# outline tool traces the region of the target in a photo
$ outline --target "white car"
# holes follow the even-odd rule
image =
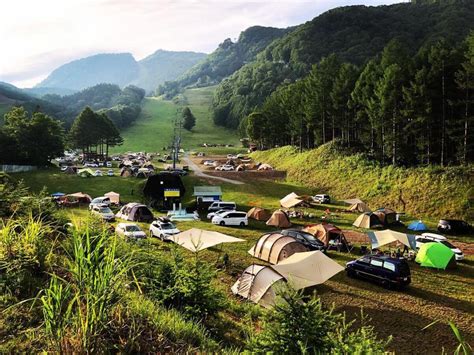
[[[207,166],[215,166],[216,162],[217,161],[211,160],[206,160],[205,162],[204,160],[204,165]]]
[[[212,220],[213,217],[222,213],[227,212],[230,210],[228,209],[223,209],[221,210],[220,210],[208,213],[207,215],[207,219]]]
[[[237,156],[232,154],[228,154],[227,157],[227,159],[237,159],[238,157]]]
[[[84,167],[94,168],[98,168],[99,167],[97,163],[91,162],[86,162],[82,165],[84,165]]]
[[[420,236],[417,236],[415,240],[416,240],[416,249],[418,250],[421,246],[421,244],[433,242],[440,243],[446,246],[452,250],[455,255],[456,262],[457,261],[465,260],[464,259],[464,255],[462,251],[458,248],[450,243],[447,239],[447,238],[441,235],[432,233],[424,233]]]
[[[98,216],[104,220],[104,221],[111,222],[115,220],[115,216],[114,214],[107,204],[101,204],[103,205],[98,204],[100,205],[94,205],[91,210],[91,213]]]
[[[115,231],[117,235],[125,237],[127,239],[144,239],[146,238],[146,234],[140,228],[137,224],[131,223],[119,223],[116,227]]]
[[[234,211],[225,211],[227,212],[216,215],[212,218],[212,223],[217,225],[224,226],[239,226],[243,227],[248,225],[248,221],[247,214],[246,212]]]
[[[222,165],[215,168],[215,170],[224,171],[232,171],[234,170],[234,166],[227,164],[223,165]]]
[[[101,170],[96,170],[93,174],[93,176],[98,177],[104,176],[103,175],[103,174]]]
[[[164,241],[169,239],[170,236],[180,233],[180,230],[172,223],[170,221],[157,219],[159,220],[157,220],[153,221],[150,225],[149,229],[150,237],[157,237]]]
[[[111,177],[114,176],[114,171],[111,169],[110,168],[107,172],[107,176]]]
[[[112,162],[111,161],[107,161],[105,165],[107,166],[105,167],[112,168]]]
[[[98,197],[93,199],[90,203],[89,206],[89,210],[92,210],[94,206],[99,205],[104,205],[109,206],[110,204],[110,199],[109,197],[101,196],[103,197]]]

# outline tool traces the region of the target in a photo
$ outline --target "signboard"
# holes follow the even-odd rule
[[[164,194],[164,196],[165,198],[170,197],[180,197],[180,190],[178,189],[165,189]]]

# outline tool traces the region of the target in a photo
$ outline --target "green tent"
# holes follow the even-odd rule
[[[453,251],[446,246],[440,243],[433,242],[431,243],[422,244],[417,254],[416,258],[416,262],[422,266],[435,268],[442,269],[446,269],[451,262],[455,262],[455,255]]]
[[[94,172],[90,169],[88,168],[84,168],[86,169],[82,169],[78,170],[77,174],[82,177],[88,177],[93,176]]]

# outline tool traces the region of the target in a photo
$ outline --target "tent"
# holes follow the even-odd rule
[[[94,175],[94,173],[91,169],[87,168],[85,169],[81,169],[77,171],[77,174],[82,177],[89,177]]]
[[[342,230],[335,226],[331,224],[325,223],[320,224],[315,224],[306,226],[303,231],[307,232],[313,235],[317,238],[324,243],[327,248],[335,248],[339,250],[343,249],[349,251],[350,248]]]
[[[75,199],[80,203],[90,203],[92,200],[91,196],[87,194],[85,194],[81,192],[77,192],[77,193],[66,195],[66,197],[71,197]]]
[[[234,294],[250,300],[263,306],[269,308],[273,306],[276,297],[275,286],[280,283],[284,282],[284,278],[268,266],[256,265],[255,264],[246,268],[242,274],[231,289]]]
[[[108,197],[110,201],[113,204],[117,204],[117,206],[120,202],[120,194],[112,191],[105,194],[104,193],[104,197]]]
[[[320,251],[309,251],[307,252],[296,253],[278,263],[277,265],[273,265],[272,268],[285,278],[291,285],[294,289],[300,289],[324,283],[329,279],[345,269],[343,267]]]
[[[283,235],[277,232],[275,233],[268,233],[261,236],[257,242],[248,252],[248,253],[257,258],[268,262],[272,264],[275,264],[297,252],[301,252],[308,251],[308,249],[303,243],[292,237]]]
[[[72,166],[68,166],[63,172],[66,174],[77,174],[78,169],[76,168],[78,167]]]
[[[378,217],[378,216],[371,212],[366,212],[362,214],[354,221],[353,226],[361,228],[365,228],[368,229],[378,227],[382,227],[382,224]]]
[[[371,241],[372,249],[378,248],[384,245],[389,244],[393,242],[399,242],[416,251],[416,235],[406,234],[388,229],[382,231],[370,232],[366,233]]]
[[[142,204],[136,203],[128,203],[127,205],[123,206],[120,210],[116,215],[116,217],[129,221],[147,222],[151,222],[154,220],[154,216],[147,206]]]
[[[384,226],[388,226],[393,224],[397,222],[397,215],[395,211],[391,209],[385,208],[380,208],[373,212],[378,217],[380,221]]]
[[[415,261],[425,267],[430,267],[440,269],[445,269],[449,266],[453,266],[456,264],[454,252],[446,246],[440,243],[432,242],[434,243],[428,243],[422,244],[417,254]]]
[[[356,204],[359,203],[363,203],[363,201],[357,198],[353,198],[355,199],[350,199],[344,200],[344,202],[350,205]]]
[[[291,226],[291,223],[288,216],[285,212],[281,210],[278,210],[274,212],[273,213],[269,220],[266,222],[266,225],[273,226],[280,228],[287,228]]]
[[[349,210],[352,212],[358,212],[362,213],[367,212],[371,212],[370,208],[363,202],[359,202],[352,204],[349,208]]]
[[[415,221],[410,224],[409,224],[408,228],[409,230],[418,231],[424,231],[428,230],[427,226],[420,220],[419,221]]]
[[[273,167],[268,164],[265,163],[260,165],[259,166],[257,170],[261,171],[264,170],[273,170]]]
[[[174,235],[170,237],[172,241],[193,252],[200,251],[219,244],[224,243],[242,242],[245,240],[226,235],[218,232],[213,231],[209,231],[193,228],[188,230]]]
[[[247,212],[247,217],[250,218],[260,221],[267,221],[271,216],[270,212],[269,211],[262,208],[256,207],[254,207]]]
[[[285,208],[291,208],[296,206],[302,203],[304,201],[303,200],[299,198],[300,197],[293,192],[292,192],[280,200],[280,205]]]

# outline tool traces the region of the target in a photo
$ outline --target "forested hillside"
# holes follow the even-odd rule
[[[185,87],[194,85],[198,87],[214,85],[240,68],[245,64],[255,59],[256,55],[275,39],[280,37],[290,30],[269,27],[255,26],[249,28],[241,33],[238,39],[235,43],[229,38],[222,42],[214,52],[207,56],[205,60],[197,64],[189,70],[176,81],[167,82],[160,86],[158,90],[158,94],[170,98],[182,91]]]
[[[433,43],[442,38],[452,45],[462,42],[474,25],[474,5],[472,1],[455,0],[451,1],[436,1],[409,3],[375,7],[355,6],[338,8],[327,12],[300,26],[281,38],[274,41],[257,56],[257,60],[244,66],[221,83],[216,92],[214,103],[214,119],[217,124],[232,128],[237,128],[241,120],[253,110],[263,104],[266,98],[282,83],[290,83],[310,72],[312,65],[317,63],[324,57],[334,54],[341,60],[360,66],[381,52],[391,39],[399,39],[406,48],[408,57],[416,53],[421,45]]]

